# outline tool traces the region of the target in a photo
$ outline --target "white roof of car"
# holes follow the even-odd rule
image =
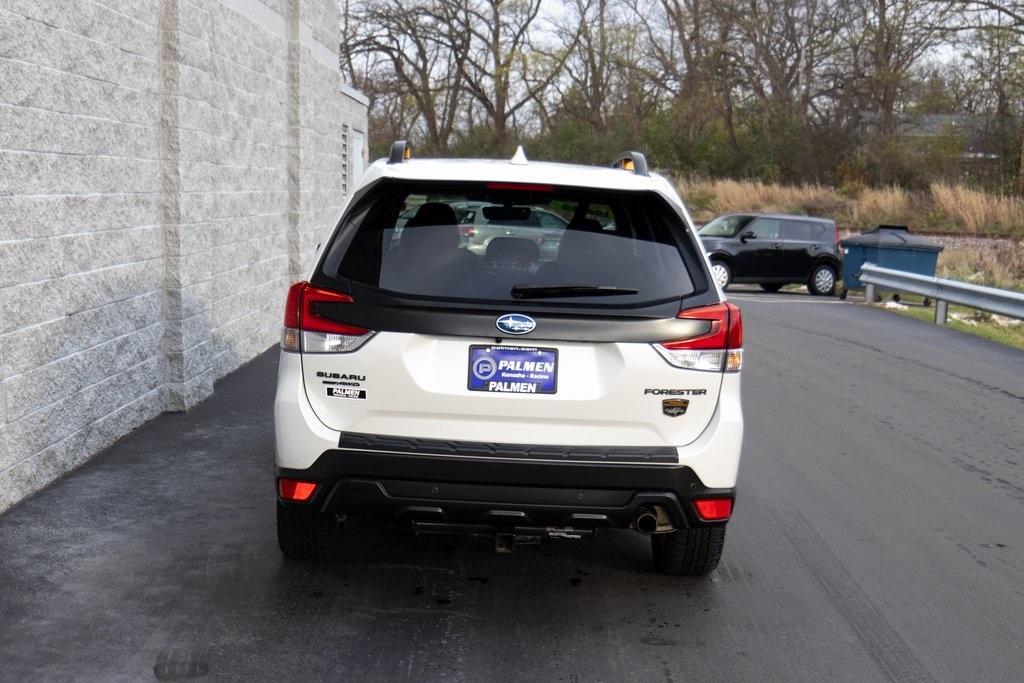
[[[666,179],[656,173],[649,176],[638,175],[631,171],[616,168],[547,162],[512,163],[508,160],[472,159],[412,159],[398,163],[389,163],[384,159],[377,160],[369,167],[359,183],[359,188],[383,178],[426,180],[479,181],[556,185],[616,190],[657,192],[675,206],[685,211],[676,191]]]

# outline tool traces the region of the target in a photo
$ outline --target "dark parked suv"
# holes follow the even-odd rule
[[[766,291],[776,291],[786,284],[806,284],[811,294],[826,296],[833,295],[841,264],[837,230],[834,221],[803,216],[751,214],[736,214],[718,217],[704,226],[699,233],[710,259],[713,276],[723,289],[731,283],[758,283]]]

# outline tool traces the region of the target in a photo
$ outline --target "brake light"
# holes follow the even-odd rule
[[[339,322],[322,315],[320,309],[323,304],[354,303],[350,295],[314,286],[307,282],[298,282],[289,289],[286,301],[282,347],[285,351],[303,351],[315,353],[336,353],[353,351],[367,341],[373,333],[364,328]]]
[[[512,183],[492,182],[486,184],[487,189],[493,190],[514,191],[537,192],[549,193],[554,191],[554,186],[550,185],[536,184]]]
[[[704,499],[694,499],[693,504],[699,518],[703,521],[724,521],[730,519],[734,501],[730,498],[702,498]]]
[[[318,483],[292,479],[280,478],[278,481],[278,494],[283,500],[295,502],[305,502],[311,499],[318,487]]]
[[[291,286],[288,291],[286,301],[284,319],[284,326],[287,328],[299,328],[299,322],[303,288],[307,285],[303,282],[299,282]]]
[[[680,319],[695,320],[702,320],[711,322],[711,328],[709,332],[698,337],[662,343],[666,348],[677,349],[726,349],[742,347],[742,323],[740,309],[735,305],[729,302],[723,302],[718,304],[680,311],[676,317]]]
[[[740,370],[742,365],[742,321],[740,309],[732,303],[722,302],[717,304],[691,309],[681,310],[676,317],[681,319],[705,321],[709,323],[708,330],[694,337],[666,341],[655,345],[656,350],[673,366],[688,369],[722,372],[734,372]]]

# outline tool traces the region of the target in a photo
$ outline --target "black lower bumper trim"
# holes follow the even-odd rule
[[[663,506],[677,528],[705,525],[697,517],[689,501],[697,497],[735,496],[735,489],[708,489],[689,467],[646,464],[620,464],[589,462],[528,462],[491,457],[483,459],[423,454],[384,453],[353,450],[331,450],[324,452],[310,468],[303,470],[277,468],[278,475],[318,482],[322,485],[310,503],[325,512],[413,521],[489,525],[495,527],[538,526],[561,526],[578,528],[629,527],[639,509]]]
[[[515,444],[430,439],[344,432],[339,439],[339,448],[347,450],[464,456],[464,457],[520,459],[539,459],[561,461],[630,462],[674,463],[677,459],[676,449],[669,447],[570,446]]]

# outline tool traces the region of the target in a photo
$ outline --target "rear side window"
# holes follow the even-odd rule
[[[743,232],[752,231],[758,239],[779,239],[781,232],[781,221],[777,219],[765,218],[754,218],[746,227]]]
[[[802,221],[787,221],[785,225],[785,239],[792,241],[817,241],[820,237],[822,230],[822,226]]]
[[[696,291],[691,271],[700,267],[682,219],[656,194],[600,192],[554,187],[526,188],[489,184],[446,186],[405,182],[381,184],[365,199],[336,234],[321,267],[322,274],[397,295],[492,302],[530,299],[621,306],[638,305],[690,295]]]

